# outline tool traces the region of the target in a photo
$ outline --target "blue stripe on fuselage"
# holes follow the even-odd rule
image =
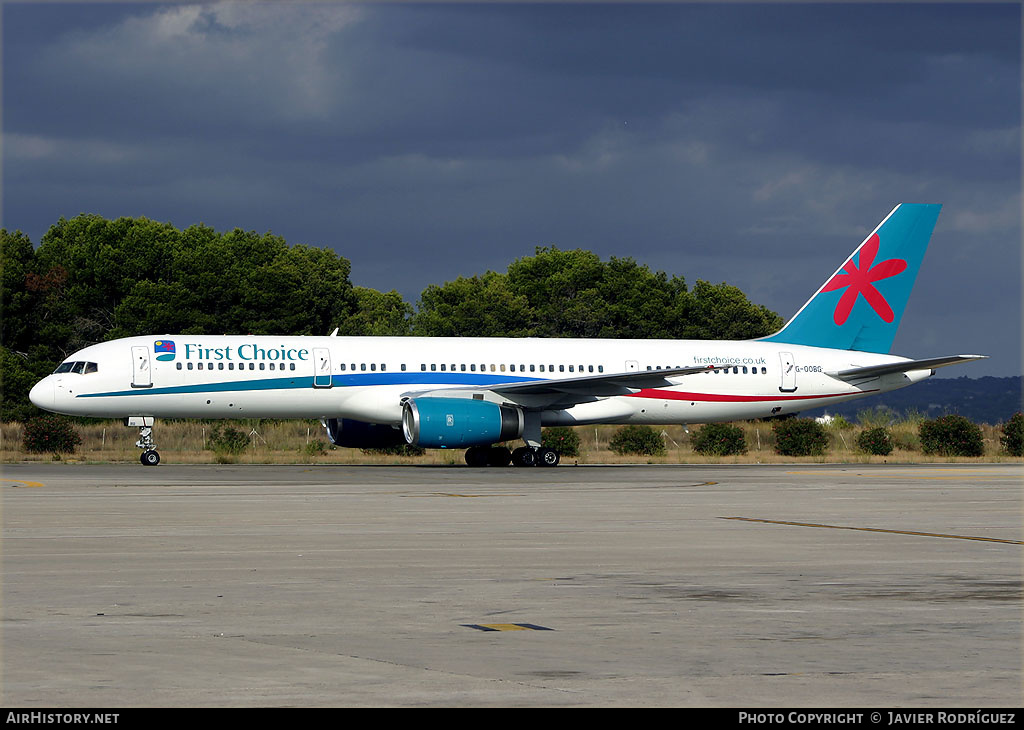
[[[539,378],[493,374],[420,372],[419,373],[400,372],[396,373],[369,373],[332,375],[332,387],[372,386],[377,385],[429,385],[439,388],[472,385],[486,386],[501,383],[533,381]],[[313,389],[313,376],[300,376],[214,382],[177,386],[142,388],[118,391],[78,394],[78,398],[131,396],[140,395],[189,394],[234,391],[251,391],[285,389]]]

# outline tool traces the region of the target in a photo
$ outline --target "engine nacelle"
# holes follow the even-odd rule
[[[488,445],[521,437],[525,425],[522,409],[480,400],[459,398],[422,397],[406,401],[403,408],[402,429],[407,443],[427,448],[462,448]]]
[[[325,424],[330,441],[333,445],[350,448],[373,449],[402,445],[406,443],[401,430],[386,424],[376,424],[350,419],[339,419],[333,418],[326,420]]]

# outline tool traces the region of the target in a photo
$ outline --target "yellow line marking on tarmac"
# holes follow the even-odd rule
[[[21,480],[7,479],[0,479],[0,482],[12,484],[14,488],[35,488],[44,487],[43,483],[39,482]]]
[[[407,495],[405,496],[422,498],[433,497],[445,497],[468,498],[498,497],[521,496],[517,494],[472,494],[450,493],[436,493],[421,494],[419,495]]]
[[[519,624],[464,624],[465,627],[483,631],[551,631],[552,629],[538,625],[525,623]]]
[[[720,519],[782,525],[849,530],[919,536],[989,542],[1020,545],[1024,542],[1015,540],[948,534],[878,528],[858,527],[812,523],[807,523],[739,517],[725,517]]]

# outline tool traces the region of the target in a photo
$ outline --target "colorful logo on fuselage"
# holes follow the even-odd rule
[[[895,313],[884,297],[874,286],[874,282],[895,276],[907,269],[907,261],[900,259],[888,259],[873,265],[880,246],[879,236],[876,232],[862,248],[859,257],[859,266],[851,260],[846,263],[842,273],[838,273],[821,290],[827,292],[846,288],[837,305],[833,316],[835,323],[840,326],[844,324],[851,313],[859,296],[863,297],[882,320],[888,323],[894,322]]]
[[[166,361],[174,361],[176,352],[174,341],[164,340],[159,340],[154,342],[154,351],[157,360]]]

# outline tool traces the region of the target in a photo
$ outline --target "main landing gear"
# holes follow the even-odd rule
[[[137,416],[125,418],[125,426],[135,426],[139,427],[139,440],[135,443],[136,447],[144,450],[139,459],[144,466],[157,466],[160,462],[160,457],[156,449],[156,445],[152,435],[153,417],[145,416]]]
[[[539,466],[557,466],[560,460],[560,454],[554,449],[543,447],[536,448],[527,446],[521,447],[511,451],[505,447],[493,446],[476,446],[468,448],[465,455],[466,463],[473,467],[498,466],[507,466],[511,464],[518,467]]]

